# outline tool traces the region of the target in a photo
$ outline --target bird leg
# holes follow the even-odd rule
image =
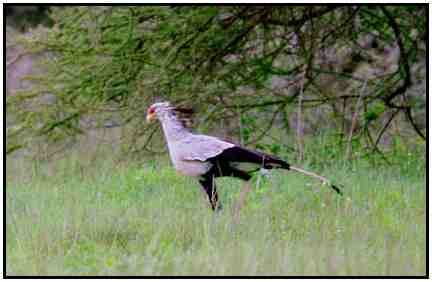
[[[215,183],[214,182],[214,178],[212,177],[207,177],[205,178],[204,178],[199,181],[208,198],[211,205],[212,210],[217,211],[215,210],[220,210],[222,207],[220,203],[219,204],[218,196]]]
[[[251,189],[250,182],[248,181],[244,183],[240,194],[239,200],[234,210],[234,223],[237,224],[239,223],[240,215],[240,210],[243,206],[247,197],[248,192],[249,193]]]
[[[222,208],[222,206],[218,198],[218,195],[215,189],[212,189],[210,201],[212,206],[212,209],[215,211],[220,211]]]
[[[218,210],[221,208],[219,203],[218,196],[217,192],[214,186],[213,187],[209,189],[209,188],[205,191],[207,194],[209,201],[211,205],[212,210]]]

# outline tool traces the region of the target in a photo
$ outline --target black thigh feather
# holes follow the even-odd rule
[[[208,197],[213,210],[218,209],[222,206],[218,202],[218,195],[216,190],[216,186],[214,182],[214,178],[227,176],[234,177],[247,181],[252,177],[252,173],[256,171],[261,167],[268,169],[275,168],[280,168],[289,169],[290,165],[284,161],[270,155],[236,146],[235,147],[229,148],[225,150],[217,156],[207,159],[207,161],[211,163],[211,168],[207,173],[201,176],[200,183],[203,189],[206,193]],[[247,171],[237,168],[234,164],[238,163],[250,163],[258,165],[258,169]]]

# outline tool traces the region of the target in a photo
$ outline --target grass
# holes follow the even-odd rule
[[[177,175],[165,161],[142,165],[134,163],[117,165],[101,158],[87,162],[81,161],[80,156],[73,155],[51,164],[32,163],[29,168],[20,160],[8,163],[6,197],[6,275],[262,275],[426,275],[426,193],[424,169],[391,167],[377,169],[367,165],[354,165],[332,164],[316,171],[343,184],[344,197],[340,197],[327,188],[294,172],[272,171],[270,178],[256,177],[253,181],[254,187],[242,212],[240,224],[232,224],[232,207],[238,198],[241,182],[228,179],[218,179],[220,195],[225,207],[221,214],[213,214],[208,207],[207,201],[195,180]]]

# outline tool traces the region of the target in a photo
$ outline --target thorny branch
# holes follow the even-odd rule
[[[403,109],[408,120],[417,134],[424,140],[426,140],[426,136],[424,135],[416,124],[414,120],[412,115],[411,108],[407,102],[406,91],[412,85],[411,78],[410,67],[404,45],[401,36],[401,31],[396,21],[386,8],[381,5],[381,9],[388,20],[389,24],[393,31],[395,35],[397,42],[398,47],[400,51],[399,66],[399,72],[401,67],[403,68],[404,76],[404,81],[402,85],[395,90],[390,94],[384,97],[384,101],[389,107],[399,109]],[[405,102],[403,106],[398,106],[392,103],[392,99],[399,95],[402,95]]]

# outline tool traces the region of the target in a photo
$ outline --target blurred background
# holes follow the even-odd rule
[[[275,153],[286,152],[303,159],[305,140],[325,135],[328,142],[344,151],[347,158],[352,158],[352,150],[362,152],[360,158],[379,153],[384,160],[396,143],[411,148],[424,144],[426,133],[426,44],[427,34],[425,6],[263,6],[239,6],[87,7],[9,6],[5,9],[7,46],[7,151],[48,156],[79,144],[107,144],[122,154],[143,155],[164,151],[159,129],[144,123],[143,115],[150,104],[159,100],[167,100],[185,106],[194,106],[197,113],[194,126],[201,131],[232,138],[241,143]]]

